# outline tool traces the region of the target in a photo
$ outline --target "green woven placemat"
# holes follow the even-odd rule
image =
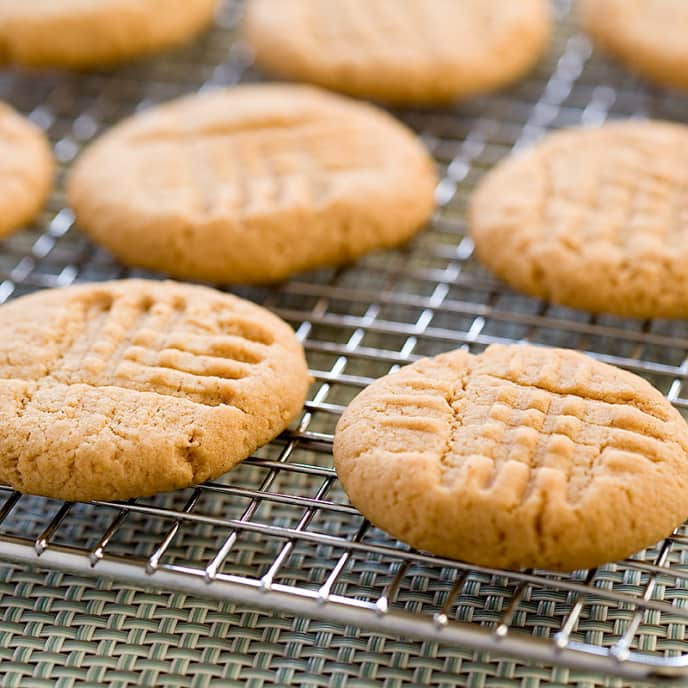
[[[586,688],[629,685],[619,680],[606,680],[568,669],[533,666],[433,643],[389,637],[320,621],[289,617],[177,593],[155,591],[56,572],[0,566],[0,673],[3,688],[64,688],[108,685],[114,688],[145,686],[204,688],[224,686],[325,686],[329,687],[382,685],[391,688],[411,686],[455,686],[504,688],[577,685]]]

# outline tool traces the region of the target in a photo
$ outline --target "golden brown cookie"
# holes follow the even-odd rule
[[[271,72],[353,95],[398,104],[437,105],[500,87],[521,77],[542,54],[551,32],[547,0],[404,0],[336,0],[249,0],[245,20],[245,32],[254,49],[258,64]]]
[[[582,26],[604,52],[624,63],[630,70],[658,84],[688,90],[688,42],[685,37],[688,26],[688,3],[684,0],[578,0],[579,17]]]
[[[669,535],[688,515],[688,427],[676,410],[647,381],[573,351],[517,345],[491,347],[477,357],[459,350],[420,361],[376,381],[354,400],[338,422],[334,450],[337,473],[353,504],[376,525],[416,548],[482,565],[504,568],[541,568],[568,570],[591,567],[627,556]]]
[[[566,130],[549,135],[530,149],[506,159],[486,175],[476,190],[470,204],[470,228],[479,259],[514,288],[554,302],[591,311],[641,317],[688,317],[688,165],[688,126],[653,121],[608,123],[598,128]]]
[[[0,237],[6,236],[32,219],[40,211],[51,189],[54,171],[54,161],[48,141],[41,130],[8,106],[0,102]]]
[[[85,151],[68,181],[68,195],[80,227],[125,263],[164,272],[174,276],[217,282],[271,282],[303,270],[349,262],[369,250],[401,244],[421,228],[433,211],[436,179],[432,160],[411,131],[380,109],[308,87],[285,85],[246,85],[184,98],[150,110],[121,123]]]
[[[169,282],[126,280],[44,291],[14,300],[0,309],[0,478],[18,490],[68,500],[121,499],[177,489],[221,475],[283,430],[301,409],[309,382],[302,348],[288,325],[259,306],[212,289]]]
[[[99,67],[155,53],[187,41],[208,25],[213,17],[218,0],[58,0],[29,0],[0,0],[0,62],[38,67],[85,68]]]

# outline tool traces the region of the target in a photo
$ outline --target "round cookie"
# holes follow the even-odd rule
[[[609,123],[597,128],[564,130],[549,135],[530,149],[505,160],[483,177],[470,202],[470,226],[478,258],[506,282],[525,293],[562,304],[592,311],[639,317],[688,317],[688,165],[688,126],[653,121]]]
[[[0,0],[0,63],[17,64],[34,67],[54,67],[78,69],[104,66],[158,52],[189,40],[209,24],[213,16],[218,0],[75,0],[33,0],[26,2],[15,0]]]
[[[28,120],[18,114],[8,106],[0,102],[0,238],[9,234],[34,217],[42,207],[51,189],[54,172],[54,161],[48,141],[42,131]]]
[[[0,480],[18,490],[67,500],[122,499],[181,488],[221,475],[281,432],[301,409],[309,383],[302,347],[288,325],[262,308],[241,299],[208,288],[168,282],[126,280],[42,291],[13,301],[0,308],[0,476]]]
[[[550,20],[547,0],[406,0],[339,0],[332,2],[317,0],[249,0],[244,25],[247,38],[253,46],[257,63],[270,72],[357,96],[398,104],[440,105],[481,92],[496,89],[519,78],[530,69],[543,52],[550,35]]]
[[[118,125],[85,151],[68,180],[68,196],[81,228],[126,263],[181,277],[223,283],[273,282],[303,270],[349,262],[365,252],[402,243],[421,228],[433,211],[436,180],[432,159],[410,130],[380,109],[301,85],[247,85],[187,97],[149,110]]]
[[[374,524],[415,548],[489,567],[573,570],[623,558],[669,535],[688,516],[688,426],[678,413],[660,393],[639,377],[572,351],[518,345],[494,346],[477,356],[459,350],[420,361],[376,381],[353,401],[337,424],[334,449],[336,471],[353,504]]]
[[[688,42],[685,37],[688,24],[688,4],[683,0],[610,0],[579,0],[578,8],[580,23],[604,52],[624,63],[630,70],[660,85],[688,90]]]

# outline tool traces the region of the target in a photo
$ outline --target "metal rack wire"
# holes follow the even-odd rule
[[[271,308],[293,324],[306,349],[315,382],[301,418],[291,429],[225,477],[185,491],[122,503],[64,503],[20,494],[0,485],[0,559],[48,566],[228,599],[375,629],[634,678],[674,678],[688,675],[685,635],[688,622],[688,533],[684,530],[627,561],[569,575],[535,571],[507,572],[470,566],[413,551],[370,526],[347,502],[331,465],[331,438],[337,418],[350,399],[365,385],[396,366],[461,345],[475,352],[491,343],[520,341],[574,347],[645,376],[680,409],[688,408],[684,387],[688,371],[688,322],[633,321],[559,308],[512,293],[476,264],[463,222],[466,197],[480,175],[513,148],[525,145],[550,128],[603,121],[609,116],[651,116],[685,120],[687,99],[651,91],[592,55],[591,46],[572,26],[568,1],[555,4],[559,23],[553,50],[529,78],[508,91],[443,111],[401,111],[396,113],[417,130],[435,156],[442,177],[437,192],[439,207],[431,226],[403,250],[370,255],[349,268],[303,275],[275,289],[238,289],[239,293]],[[84,75],[0,73],[0,95],[48,131],[61,166],[57,189],[38,223],[0,244],[0,303],[34,289],[132,275],[80,235],[62,197],[62,175],[84,144],[119,119],[144,106],[194,90],[260,78],[251,68],[250,50],[233,36],[242,5],[227,1],[212,33],[188,49],[110,74]]]

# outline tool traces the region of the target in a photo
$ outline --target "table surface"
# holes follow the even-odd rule
[[[4,688],[60,688],[109,685],[113,688],[143,686],[206,688],[222,686],[323,686],[327,687],[381,685],[391,688],[429,685],[504,688],[577,685],[584,688],[628,686],[625,682],[561,668],[541,667],[439,644],[390,637],[317,620],[289,617],[177,593],[165,593],[51,571],[0,566],[0,684]]]

